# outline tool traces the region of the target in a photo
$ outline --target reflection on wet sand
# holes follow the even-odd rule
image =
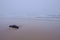
[[[18,19],[12,18],[8,19],[10,18],[5,18],[4,20],[4,18],[0,20],[0,40],[60,40],[60,22],[58,21],[44,21],[42,18],[41,20],[43,20],[43,21],[32,19]],[[15,24],[21,26],[23,26],[18,29],[11,28],[7,27],[11,24]],[[52,20],[51,18],[50,20]],[[46,18],[46,20],[47,20],[47,19]]]

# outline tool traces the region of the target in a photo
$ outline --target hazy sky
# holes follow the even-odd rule
[[[60,14],[60,0],[0,0],[0,17],[4,17],[2,16],[7,17],[34,17],[39,16],[50,15],[48,14],[52,15],[50,14],[54,15],[57,14],[55,15]]]

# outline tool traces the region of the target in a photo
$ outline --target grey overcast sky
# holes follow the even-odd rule
[[[0,17],[34,17],[48,15],[59,15],[60,13],[60,0],[0,0]]]

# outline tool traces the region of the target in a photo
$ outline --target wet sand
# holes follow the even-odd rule
[[[41,17],[40,19],[34,18],[36,19],[32,18],[34,19],[30,18],[0,18],[0,40],[60,40],[60,20],[57,20],[52,18],[48,19],[47,17],[47,19],[45,18],[42,19]],[[14,29],[7,27],[12,24],[15,24],[19,26],[19,29]]]

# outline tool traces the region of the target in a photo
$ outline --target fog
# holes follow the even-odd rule
[[[48,15],[60,15],[60,0],[0,0],[0,17],[38,17],[43,16],[41,17],[45,16],[44,17]]]
[[[0,40],[60,40],[60,0],[0,0]],[[20,28],[18,29],[10,28],[9,25],[16,25]]]

